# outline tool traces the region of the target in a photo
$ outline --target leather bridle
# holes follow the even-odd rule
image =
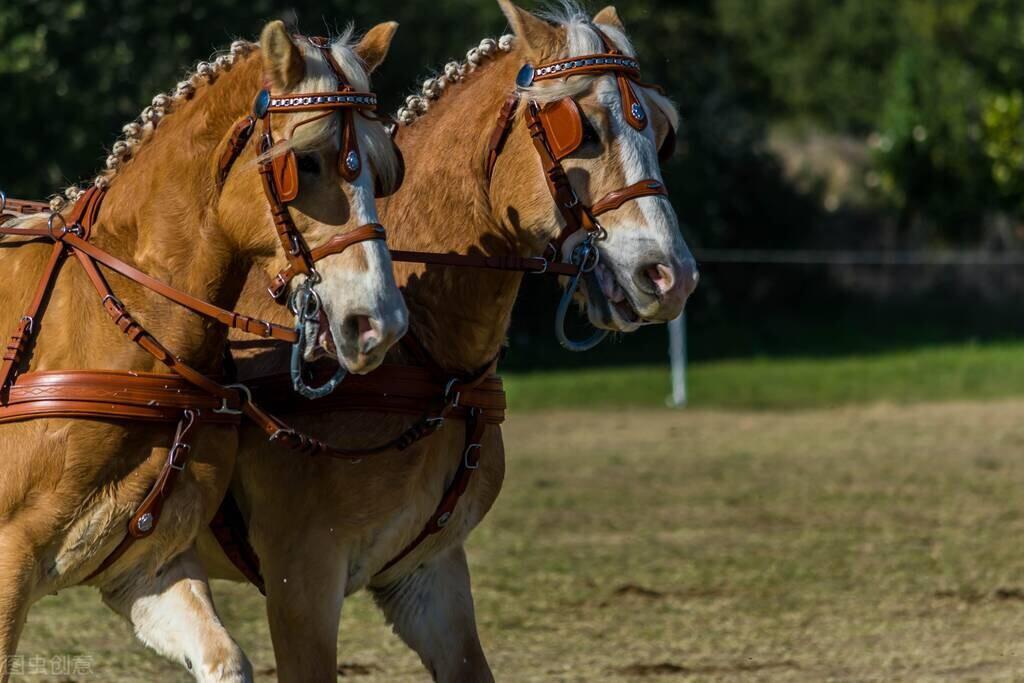
[[[234,164],[260,124],[258,167],[277,233],[289,263],[274,279],[275,283],[282,282],[286,272],[289,280],[296,275],[304,275],[306,280],[290,294],[288,305],[295,317],[296,342],[291,353],[291,376],[294,390],[308,399],[323,397],[332,392],[348,373],[341,363],[328,381],[317,387],[308,386],[304,377],[303,353],[307,334],[318,335],[322,305],[314,287],[322,280],[314,264],[329,255],[341,253],[354,244],[370,240],[386,240],[385,228],[377,223],[370,223],[343,234],[335,235],[328,243],[329,247],[314,254],[295,225],[287,206],[299,193],[297,154],[283,140],[275,142],[272,114],[319,113],[294,125],[291,131],[337,112],[340,116],[341,142],[336,166],[342,178],[351,183],[360,176],[363,162],[359,147],[355,115],[376,111],[377,99],[374,93],[354,91],[332,52],[327,38],[296,36],[320,51],[336,80],[336,91],[307,93],[275,98],[266,87],[257,95],[252,112],[236,124],[219,164],[219,181],[225,182]],[[394,187],[384,188],[378,180],[376,196],[385,196],[397,190],[401,182],[401,176]],[[279,300],[287,284],[278,288],[271,286],[270,293]]]

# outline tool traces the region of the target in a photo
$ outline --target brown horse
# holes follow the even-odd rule
[[[251,666],[216,617],[205,575],[191,548],[197,531],[209,522],[226,490],[235,459],[236,427],[203,425],[192,443],[194,454],[151,537],[135,543],[111,565],[90,577],[125,536],[126,525],[167,458],[173,427],[112,419],[70,419],[50,417],[0,424],[0,667],[4,681],[30,606],[42,596],[84,581],[99,588],[107,605],[131,621],[141,641],[185,665],[202,681],[251,680]],[[334,60],[356,91],[367,91],[368,72],[383,60],[397,25],[379,25],[356,45],[344,39],[321,47],[291,37],[280,21],[266,25],[258,46],[241,41],[212,63],[205,63],[171,95],[159,95],[137,123],[128,125],[97,184],[109,189],[92,230],[91,243],[179,290],[223,307],[234,307],[249,269],[276,273],[286,262],[257,167],[257,144],[247,144],[225,175],[218,172],[236,124],[253,109],[254,97],[266,86],[274,97],[335,90]],[[358,176],[344,178],[338,162],[343,135],[335,112],[299,127],[311,114],[285,112],[273,116],[274,155],[292,150],[298,163],[298,192],[287,209],[302,239],[316,246],[358,225],[376,222],[374,180],[394,183],[398,161],[381,122],[355,115],[354,133],[364,154]],[[338,355],[353,372],[371,371],[407,326],[407,313],[396,286],[387,249],[379,239],[317,262],[320,280],[312,286],[322,304]],[[98,369],[166,374],[166,369],[112,325],[82,267],[66,262],[50,294],[30,358],[21,372]],[[128,280],[111,280],[117,298],[183,362],[205,373],[220,373],[227,333]],[[0,242],[0,265],[7,276],[6,294],[0,300],[0,321],[12,326],[25,309],[51,248],[16,237]],[[19,229],[46,223],[46,217],[17,220]],[[302,351],[312,355],[318,339]]]
[[[416,651],[436,680],[475,681],[492,679],[477,633],[463,541],[492,505],[503,483],[504,459],[500,428],[489,426],[483,436],[479,468],[446,526],[397,562],[389,564],[424,527],[465,456],[465,426],[449,419],[439,431],[404,451],[393,450],[352,464],[313,457],[300,467],[262,442],[257,432],[243,428],[237,469],[231,488],[260,561],[280,681],[333,681],[336,677],[336,638],[344,596],[368,587],[398,634]],[[394,249],[481,254],[491,256],[537,256],[563,229],[524,117],[515,118],[488,182],[488,139],[524,64],[605,52],[601,34],[623,53],[633,52],[613,7],[591,18],[577,12],[547,22],[504,0],[498,0],[516,35],[485,41],[469,52],[467,64],[447,64],[443,75],[424,84],[424,96],[410,98],[399,137],[409,172],[404,188],[380,207],[394,227],[388,241]],[[609,330],[631,331],[643,322],[676,318],[696,283],[695,265],[681,237],[676,216],[666,198],[658,194],[620,205],[602,218],[607,235],[597,243],[601,262],[582,282],[590,321]],[[581,109],[586,139],[563,163],[580,200],[589,206],[612,191],[649,179],[660,179],[658,152],[679,121],[672,105],[654,89],[635,85],[637,101],[651,121],[642,131],[629,124],[615,76],[579,76],[521,87],[523,98],[546,103],[573,96]],[[504,341],[521,275],[493,271],[398,265],[411,317],[411,330],[438,364],[454,378],[479,371],[496,357]],[[295,424],[327,442],[357,446],[379,443],[409,427],[408,416],[343,410],[293,418]],[[199,537],[200,556],[212,575],[243,580],[209,533]],[[239,360],[243,376],[280,369],[280,360],[265,354]],[[241,300],[254,304],[265,284],[250,277]],[[418,359],[396,348],[388,362],[415,364]],[[563,244],[567,257],[584,237],[578,233]]]

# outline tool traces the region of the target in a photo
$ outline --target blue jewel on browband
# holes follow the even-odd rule
[[[535,74],[535,69],[532,64],[526,63],[520,70],[516,78],[516,83],[519,88],[526,88],[533,84]]]
[[[268,89],[260,90],[255,99],[253,106],[253,113],[256,118],[261,119],[265,117],[271,102],[271,95]]]

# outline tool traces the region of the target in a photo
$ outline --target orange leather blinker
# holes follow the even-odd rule
[[[294,151],[290,150],[277,156],[272,159],[273,176],[280,201],[286,203],[294,200],[298,193],[299,186],[297,164]]]
[[[578,149],[583,141],[583,132],[582,115],[578,105],[573,98],[567,97],[546,105],[540,110],[539,115],[547,134],[547,140],[555,160],[561,160]]]

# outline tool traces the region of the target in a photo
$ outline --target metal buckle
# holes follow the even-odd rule
[[[175,464],[179,453],[183,451],[186,452],[191,452],[191,444],[179,442],[175,442],[172,446],[169,452],[169,465],[173,470],[182,471],[185,469],[185,461],[178,465]]]
[[[47,228],[52,239],[59,239],[54,236],[54,231],[53,224],[55,218],[59,218],[61,223],[61,231],[60,236],[63,236],[67,231],[67,225],[63,215],[55,211],[50,213],[47,223]]]
[[[464,452],[463,459],[463,464],[466,469],[473,470],[478,469],[480,465],[479,460],[477,460],[476,464],[470,464],[469,457],[470,453],[475,449],[481,449],[482,445],[479,443],[468,444]]]
[[[112,294],[106,294],[101,301],[101,305],[105,305],[108,300],[112,302],[116,308],[120,310],[121,312],[125,312],[125,307],[122,301],[116,296]]]
[[[449,381],[446,386],[444,392],[444,398],[447,402],[454,386],[457,383],[458,379],[453,377]],[[455,392],[454,399],[450,403],[451,407],[458,407],[461,396],[461,392]]]
[[[33,330],[34,324],[34,319],[30,316],[26,315],[21,317],[21,322],[27,322],[27,326],[25,331],[27,334],[31,334]]]
[[[241,415],[244,411],[241,409],[233,409],[228,407],[228,398],[221,397],[221,407],[213,409],[214,414]],[[225,389],[235,389],[245,395],[245,402],[252,403],[253,399],[251,391],[248,387],[240,383],[224,385]]]

